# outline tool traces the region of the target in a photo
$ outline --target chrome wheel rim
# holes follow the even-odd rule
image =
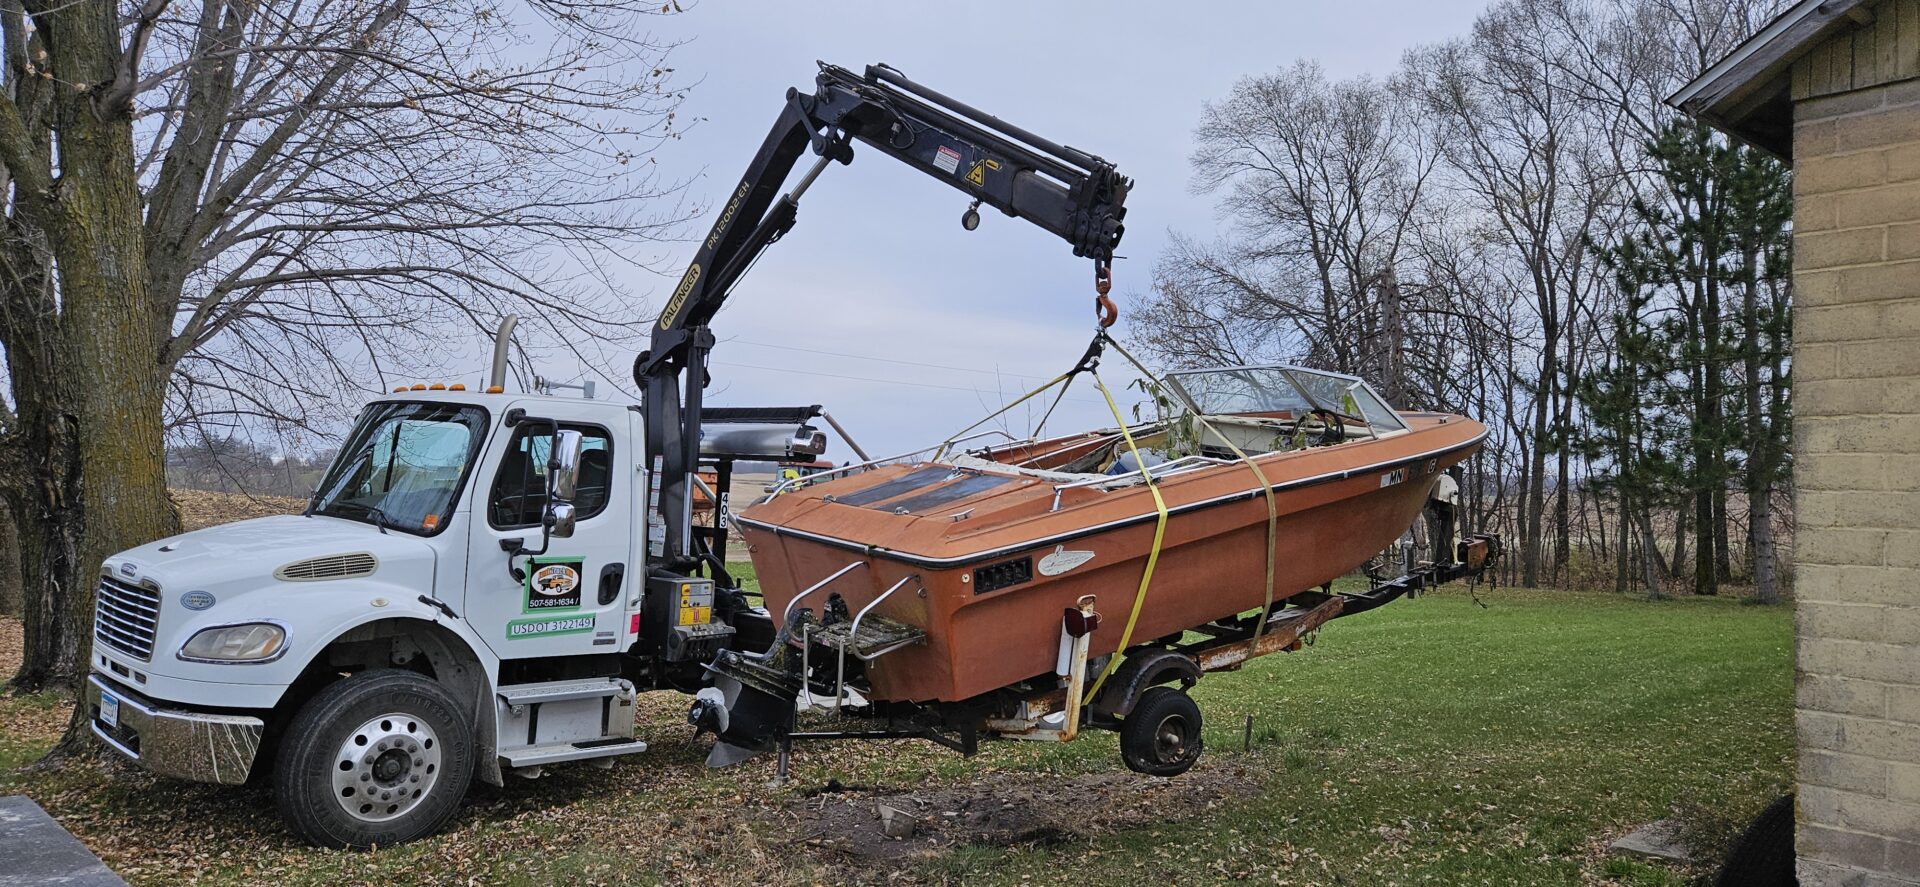
[[[1169,715],[1161,720],[1155,729],[1155,751],[1162,762],[1178,761],[1184,757],[1188,746],[1188,729],[1186,719],[1179,715]]]
[[[396,712],[372,718],[347,735],[335,755],[331,769],[334,801],[353,819],[370,823],[384,822],[404,816],[432,792],[441,772],[441,750],[438,738],[427,722],[413,715]]]

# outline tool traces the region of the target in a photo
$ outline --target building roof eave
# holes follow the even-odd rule
[[[1792,63],[1821,40],[1855,22],[1865,0],[1800,0],[1723,58],[1667,99],[1668,104],[1759,148],[1783,157],[1791,157],[1791,104],[1788,79]]]

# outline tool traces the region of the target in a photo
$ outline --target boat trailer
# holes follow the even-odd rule
[[[1459,580],[1481,581],[1504,552],[1497,534],[1461,536],[1445,561],[1415,563],[1411,544],[1401,547],[1401,573],[1391,578],[1371,578],[1366,591],[1335,592],[1330,584],[1293,594],[1261,612],[1219,620],[1128,648],[1121,663],[1089,698],[1087,676],[1103,672],[1108,657],[1088,660],[1088,637],[1101,625],[1093,594],[1063,612],[1056,672],[961,701],[918,703],[867,701],[855,685],[866,663],[925,639],[921,629],[869,613],[881,600],[913,583],[910,575],[852,615],[835,595],[826,597],[820,615],[798,604],[865,564],[855,561],[790,600],[774,643],[761,655],[724,650],[709,667],[715,684],[699,692],[687,718],[697,732],[717,734],[708,766],[726,766],[772,750],[778,753],[776,780],[785,781],[794,741],[924,739],[971,757],[982,738],[1071,741],[1086,727],[1119,731],[1122,758],[1130,770],[1167,777],[1189,770],[1202,752],[1202,715],[1188,693],[1204,674],[1235,670],[1263,655],[1301,650],[1324,624]],[[800,712],[823,711],[864,722],[863,728],[801,727]]]

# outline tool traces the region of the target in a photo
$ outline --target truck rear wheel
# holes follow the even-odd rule
[[[1201,733],[1202,721],[1200,710],[1187,693],[1172,687],[1158,686],[1147,689],[1121,723],[1120,747],[1123,759],[1130,770],[1148,775],[1171,776],[1185,772],[1199,759],[1203,748]]]
[[[452,818],[466,792],[473,768],[472,729],[458,702],[442,686],[418,674],[397,670],[369,671],[329,685],[301,708],[289,727],[275,767],[275,796],[281,815],[304,839],[321,846],[359,849],[407,842],[437,831]]]

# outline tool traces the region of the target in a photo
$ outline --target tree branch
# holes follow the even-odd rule
[[[139,67],[149,39],[160,16],[173,0],[146,0],[135,13],[133,29],[127,46],[120,54],[113,80],[96,97],[97,107],[103,115],[131,118],[134,113],[134,98],[140,82]]]

